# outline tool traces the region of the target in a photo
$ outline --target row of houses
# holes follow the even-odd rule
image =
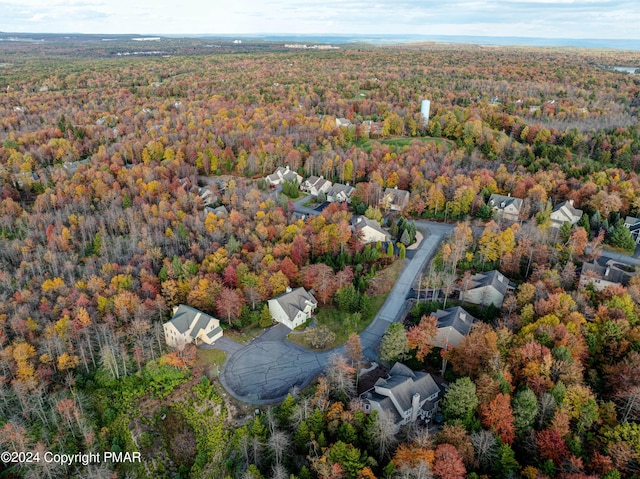
[[[496,194],[492,194],[489,199],[488,205],[493,209],[496,217],[509,221],[515,222],[519,221],[523,204],[523,199],[514,197]],[[569,200],[560,203],[553,208],[550,218],[553,227],[560,228],[563,224],[567,222],[573,225],[577,224],[583,214],[582,210],[575,208],[573,200]]]
[[[301,190],[313,196],[324,194],[328,202],[345,202],[350,203],[351,196],[356,188],[349,184],[334,183],[326,179],[322,176],[311,176],[305,181],[302,176],[289,168],[289,166],[275,168],[275,172],[263,178],[269,186],[277,186],[282,184],[286,181],[295,181]],[[410,192],[396,188],[386,188],[380,200],[380,205],[388,210],[395,211],[400,211],[409,205]]]

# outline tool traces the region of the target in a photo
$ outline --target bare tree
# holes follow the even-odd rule
[[[276,467],[281,465],[283,456],[291,444],[291,442],[287,434],[283,431],[277,430],[269,437],[268,442],[268,446],[272,453]]]
[[[336,392],[339,394],[343,394],[350,398],[354,396],[356,392],[355,379],[355,370],[347,362],[345,357],[339,354],[332,354],[329,359],[325,371],[326,376],[331,390]]]
[[[491,432],[486,430],[482,430],[471,434],[471,441],[474,447],[475,455],[475,459],[477,466],[484,469],[489,467],[493,463],[497,456],[497,443],[495,435]]]
[[[367,429],[367,439],[371,441],[378,449],[379,458],[385,458],[396,443],[396,435],[398,428],[395,423],[391,414],[385,411],[378,411],[374,420]]]

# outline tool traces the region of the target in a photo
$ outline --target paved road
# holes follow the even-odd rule
[[[312,195],[308,195],[294,202],[293,203],[295,212],[302,214],[308,215],[312,215],[317,216],[321,214],[321,212],[315,210],[302,205],[314,198]]]
[[[269,404],[281,401],[293,387],[303,388],[314,378],[322,372],[331,354],[343,352],[342,347],[326,352],[318,353],[307,350],[286,340],[286,336],[290,332],[284,325],[276,325],[246,346],[229,344],[230,340],[224,341],[222,349],[230,353],[219,379],[227,391],[238,400],[257,405]],[[376,358],[376,348],[389,323],[397,320],[409,305],[406,298],[415,280],[434,253],[443,238],[451,233],[453,226],[421,221],[415,225],[425,233],[425,238],[412,259],[406,263],[386,301],[369,326],[360,335],[363,349],[367,357]]]

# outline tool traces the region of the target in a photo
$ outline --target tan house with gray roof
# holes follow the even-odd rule
[[[287,292],[267,301],[272,318],[276,321],[283,324],[292,330],[306,322],[310,318],[318,303],[311,293],[307,292],[303,287],[293,289],[287,288]]]
[[[163,326],[166,344],[171,347],[179,347],[189,343],[202,344],[200,343],[211,344],[222,336],[223,332],[220,326],[219,320],[194,308],[184,305],[180,305],[175,308],[173,317],[167,322]]]

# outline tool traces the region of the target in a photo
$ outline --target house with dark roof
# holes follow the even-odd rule
[[[332,202],[340,202],[338,203],[346,202],[350,202],[350,198],[355,189],[352,185],[346,184],[334,183],[330,189],[326,192],[327,201]]]
[[[370,413],[374,411],[387,413],[392,417],[397,428],[419,419],[428,422],[436,411],[442,393],[440,388],[431,375],[427,373],[414,371],[400,363],[395,363],[389,372],[387,378],[379,378],[372,388],[361,394],[364,405],[365,412]]]
[[[301,325],[310,318],[318,303],[311,293],[300,287],[295,289],[287,288],[286,292],[272,299],[268,300],[268,307],[272,317],[274,320],[283,324],[292,330]]]
[[[591,284],[596,291],[601,291],[610,286],[621,285],[625,286],[629,284],[630,279],[636,274],[635,268],[628,265],[621,264],[612,259],[602,257],[597,260],[590,263],[584,263],[582,266],[579,283],[581,289]]]
[[[637,244],[640,244],[640,219],[635,217],[627,216],[624,222],[624,226],[630,230],[632,236]]]
[[[285,167],[277,167],[273,174],[267,176],[265,179],[269,185],[278,185],[283,183],[288,180],[294,180],[298,186],[302,181],[302,176],[298,174],[294,171],[290,169],[288,165]]]
[[[496,194],[492,194],[489,199],[488,205],[494,210],[494,214],[499,218],[511,221],[519,221],[521,209],[524,201],[520,198],[511,197],[510,194],[507,196]]]
[[[437,320],[437,334],[434,341],[434,346],[445,349],[449,346],[453,347],[457,347],[459,343],[464,337],[468,335],[476,318],[475,318],[462,308],[458,306],[442,310],[438,309],[433,315]]]
[[[320,192],[327,193],[332,187],[332,182],[327,180],[322,176],[319,177],[315,176],[311,176],[301,184],[301,189],[316,197]]]
[[[498,271],[495,270],[484,273],[478,273],[472,276],[467,284],[463,284],[459,299],[474,304],[487,306],[492,304],[497,307],[501,307],[507,291],[515,289],[515,284]]]
[[[583,214],[583,211],[574,207],[574,200],[568,200],[557,205],[552,211],[550,217],[553,226],[559,228],[565,223],[567,222],[574,226],[579,221]]]
[[[398,189],[397,186],[393,188],[386,188],[382,197],[380,201],[381,206],[386,209],[390,209],[392,211],[400,211],[407,207],[409,203],[410,194],[409,191],[403,190]]]
[[[172,347],[179,347],[189,343],[202,344],[200,343],[211,344],[223,335],[219,320],[194,308],[184,305],[180,305],[174,309],[173,317],[167,322],[163,326],[166,344]]]
[[[390,234],[383,230],[379,223],[364,216],[360,215],[361,216],[354,216],[351,223],[353,231],[356,233],[364,244],[373,243],[380,241],[382,242],[391,241],[392,238]]]

